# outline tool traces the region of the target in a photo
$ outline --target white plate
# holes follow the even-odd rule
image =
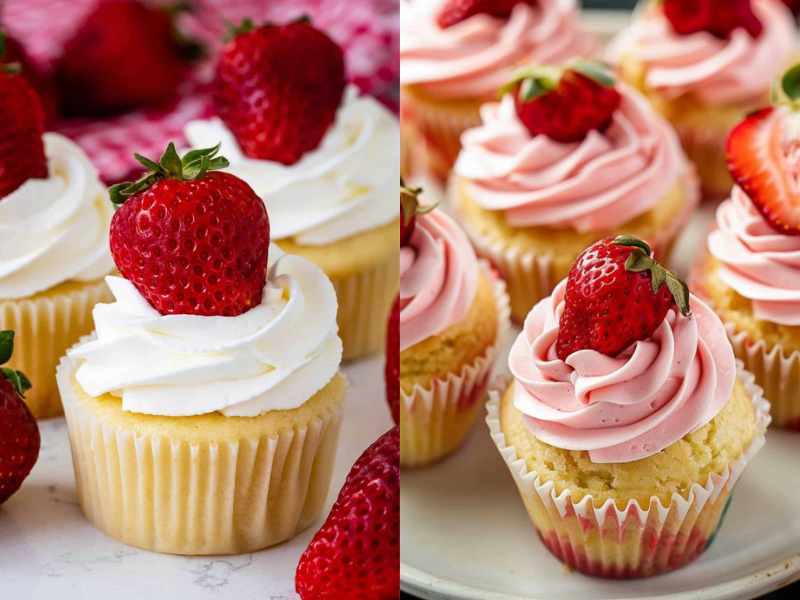
[[[490,438],[482,417],[459,453],[425,470],[403,470],[401,492],[401,589],[425,599],[514,600],[598,600],[626,598],[672,600],[751,599],[800,579],[800,435],[770,430],[765,447],[746,469],[736,488],[729,511],[714,543],[696,562],[672,574],[641,580],[613,581],[590,578],[568,570],[548,552],[537,537],[506,466]],[[713,207],[705,204],[685,230],[673,254],[673,268],[684,277],[713,217]],[[428,198],[434,186],[424,183]],[[498,361],[501,370],[506,360]]]
[[[0,508],[0,598],[16,598],[22,600],[94,600],[105,597],[115,600],[141,600],[145,598],[184,598],[194,600],[219,600],[224,597],[245,600],[295,600],[294,575],[299,557],[320,525],[320,521],[290,542],[261,552],[231,557],[181,557],[151,553],[124,545],[95,530],[84,518],[77,503],[66,426],[62,418],[41,422],[42,449],[39,461],[20,491]],[[393,425],[384,399],[383,358],[373,358],[344,368],[350,383],[334,476],[324,516],[328,511],[353,463],[363,450]]]

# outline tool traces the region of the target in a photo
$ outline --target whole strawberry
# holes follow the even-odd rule
[[[347,598],[366,600],[388,600],[399,598],[399,522],[400,518],[399,495],[399,428],[395,426],[372,444],[354,464],[327,519],[300,558],[295,578],[296,590],[303,600],[339,600]]]
[[[796,170],[792,164],[800,148],[800,63],[786,71],[778,85],[774,87],[773,99],[777,106],[769,107],[751,113],[730,132],[726,147],[727,163],[732,176],[737,185],[744,190],[754,205],[773,228],[787,235],[800,235],[800,191],[797,186]]]
[[[52,123],[57,115],[57,99],[55,89],[51,80],[42,74],[34,65],[24,47],[16,39],[0,31],[0,65],[15,65],[11,68],[19,68],[19,73],[24,77],[39,96],[45,114],[46,124]]]
[[[400,311],[399,294],[392,307],[387,329],[386,357],[385,372],[386,397],[394,422],[399,425],[399,370],[399,315]]]
[[[48,170],[42,137],[44,130],[44,113],[38,96],[25,79],[17,73],[14,65],[1,65],[0,70],[0,126],[0,201],[18,188],[30,178],[47,178]]]
[[[306,153],[318,147],[335,118],[343,96],[345,85],[345,67],[342,49],[324,33],[313,27],[306,18],[284,25],[266,24],[256,28],[251,21],[245,21],[225,47],[217,65],[214,97],[218,115],[235,136],[243,152],[251,158],[275,161],[288,165],[296,163]]]
[[[71,115],[101,116],[164,103],[174,98],[178,87],[186,78],[191,61],[197,55],[198,45],[181,39],[174,26],[174,15],[170,11],[149,6],[138,0],[105,0],[97,5],[66,44],[56,68],[56,79],[60,89],[65,112]]]
[[[516,113],[532,136],[544,135],[560,143],[572,143],[582,141],[591,130],[605,131],[611,123],[614,114],[621,104],[621,96],[614,86],[615,80],[602,65],[585,61],[576,61],[564,69],[549,67],[533,68],[520,73],[514,80],[503,88],[503,93],[513,93]]]
[[[24,373],[0,366],[0,505],[19,489],[37,461],[40,448],[40,436],[37,424],[23,399],[25,392],[32,387]],[[0,365],[7,363],[11,358],[13,353],[14,331],[1,331],[0,336]]]
[[[443,29],[448,28],[478,14],[485,14],[494,17],[505,19],[509,17],[517,4],[527,4],[534,7],[538,4],[538,0],[448,0],[442,7],[437,16],[437,23]]]
[[[728,39],[732,32],[738,28],[746,30],[753,38],[757,38],[763,30],[763,25],[753,11],[751,0],[663,0],[663,11],[672,28],[676,33],[684,35],[705,31],[721,39]]]
[[[158,163],[138,155],[135,157],[150,170],[137,182],[117,184],[110,189],[111,201],[119,207],[111,221],[110,246],[117,268],[161,314],[180,314],[234,316],[244,313],[261,303],[266,276],[269,235],[269,220],[264,204],[245,182],[231,174],[214,171],[228,166],[228,160],[216,155],[219,147],[191,151],[181,159],[171,143]]]
[[[650,247],[643,241],[630,236],[619,236],[598,241],[584,251],[570,270],[567,281],[564,310],[561,316],[556,346],[557,357],[564,360],[576,351],[590,349],[612,357],[617,355],[636,341],[650,338],[664,320],[669,310],[675,308],[685,315],[689,314],[689,292],[686,285],[652,258]]]

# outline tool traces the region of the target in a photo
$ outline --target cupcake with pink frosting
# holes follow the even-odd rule
[[[594,39],[581,28],[576,0],[520,0],[516,3],[454,0],[417,0],[401,3],[401,115],[404,122],[414,124],[415,135],[404,137],[404,154],[419,154],[418,141],[425,150],[423,159],[415,161],[415,166],[425,168],[437,178],[446,179],[458,153],[460,135],[465,129],[479,124],[479,107],[485,102],[496,97],[497,91],[521,65],[535,63],[560,63],[576,56],[588,56],[597,46]]]
[[[671,273],[654,261],[650,247],[636,238],[622,236],[597,241],[578,258],[567,279],[532,309],[509,354],[510,382],[501,382],[490,393],[487,421],[491,435],[508,466],[539,536],[557,559],[584,573],[601,577],[632,578],[659,574],[688,564],[707,548],[719,527],[735,484],[746,464],[764,443],[769,406],[752,377],[736,362],[724,326],[712,310]]]
[[[508,323],[508,302],[503,285],[484,264],[479,262],[465,234],[450,217],[438,210],[420,209],[418,202],[420,190],[401,187],[403,229],[401,234],[399,316],[401,465],[408,467],[421,466],[437,461],[453,451],[460,445],[481,410],[491,369]]]
[[[631,24],[609,47],[609,58],[618,65],[622,77],[643,92],[653,104],[677,129],[687,153],[696,165],[707,197],[720,199],[727,195],[732,183],[724,161],[724,142],[730,129],[748,113],[767,102],[771,83],[797,56],[796,27],[791,12],[781,0],[712,0],[708,16],[698,14],[697,3],[686,0],[665,0],[644,3]]]
[[[693,283],[714,308],[726,325],[736,354],[753,373],[771,404],[774,425],[800,430],[800,258],[800,192],[797,188],[797,176],[800,171],[797,150],[800,145],[800,115],[796,107],[800,97],[800,66],[796,66],[784,77],[780,91],[786,101],[752,114],[733,130],[728,141],[728,160],[736,183],[728,199],[719,206],[716,213],[715,228],[707,239],[708,254],[697,264]]]
[[[665,256],[700,199],[697,178],[673,130],[636,90],[614,80],[600,65],[581,61],[562,67],[534,67],[513,80],[500,102],[484,104],[481,111],[482,124],[464,133],[463,146],[449,184],[449,197],[478,253],[489,260],[507,281],[514,320],[521,322],[536,302],[550,293],[557,282],[564,278],[578,254],[590,243],[614,233],[626,232],[647,240],[659,256]]]

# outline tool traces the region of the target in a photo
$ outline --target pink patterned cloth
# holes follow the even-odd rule
[[[82,146],[107,182],[120,181],[140,169],[131,154],[138,152],[147,156],[158,156],[169,141],[184,144],[183,125],[190,120],[209,116],[212,112],[208,95],[208,85],[213,69],[213,60],[228,25],[249,16],[257,23],[266,21],[283,22],[304,14],[311,16],[317,26],[329,33],[346,51],[349,79],[366,93],[372,94],[396,111],[398,106],[399,50],[399,5],[397,0],[195,0],[196,8],[194,14],[183,16],[180,25],[188,33],[203,41],[211,51],[211,60],[197,68],[193,81],[187,81],[175,105],[165,109],[136,112],[110,119],[62,121],[55,128]],[[3,28],[23,43],[34,61],[45,71],[55,63],[63,46],[98,0],[4,0],[0,18]],[[173,0],[153,0],[157,4],[172,4]]]

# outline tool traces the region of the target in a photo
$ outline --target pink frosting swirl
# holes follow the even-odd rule
[[[716,215],[717,228],[708,238],[708,250],[720,263],[719,278],[742,296],[752,301],[753,314],[759,319],[790,326],[800,325],[800,236],[786,235],[772,228],[765,220],[742,189],[734,186],[731,197],[718,207]]]
[[[525,420],[534,435],[543,442],[563,449],[588,451],[594,463],[623,463],[641,459],[657,453],[712,420],[731,397],[736,373],[734,356],[724,328],[718,317],[698,298],[691,296],[692,317],[683,317],[672,310],[650,339],[637,342],[615,358],[590,350],[573,352],[564,362],[557,357],[555,347],[567,281],[561,281],[551,296],[538,303],[527,317],[522,332],[510,350],[509,365],[515,379],[514,404],[525,416]]]
[[[440,28],[435,20],[445,0],[418,0],[412,4],[401,2],[401,43],[400,47],[401,83],[420,85],[431,93],[441,97],[469,97],[484,98],[494,95],[500,87],[510,79],[513,72],[523,63],[553,64],[563,62],[575,56],[586,56],[595,49],[595,41],[580,28],[575,0],[540,0],[536,8],[524,3],[517,4],[508,20],[482,15],[476,15],[446,29]]]
[[[461,152],[454,168],[455,173],[467,182],[472,199],[485,210],[504,211],[508,223],[514,227],[537,226],[570,226],[581,232],[617,227],[652,208],[677,182],[691,171],[674,131],[648,104],[641,95],[623,84],[617,84],[623,102],[615,114],[611,125],[605,132],[591,131],[581,143],[563,144],[542,135],[532,137],[517,116],[512,95],[506,95],[500,103],[485,104],[481,109],[482,125],[463,133]]]
[[[478,265],[475,253],[466,236],[451,218],[437,210],[417,217],[415,229],[409,245],[401,248],[400,257],[400,351],[404,350],[429,337],[437,334],[465,318],[473,302],[476,293],[478,280]]]
[[[631,55],[644,64],[646,71],[646,84],[669,97],[675,97],[691,92],[705,103],[713,104],[751,100],[766,96],[773,80],[782,72],[796,47],[796,30],[790,10],[779,0],[753,0],[753,9],[764,26],[760,36],[754,39],[742,28],[735,30],[727,41],[705,32],[686,35],[676,34],[661,10],[655,6],[647,8],[610,46],[609,57],[614,63],[624,59],[624,55]]]

